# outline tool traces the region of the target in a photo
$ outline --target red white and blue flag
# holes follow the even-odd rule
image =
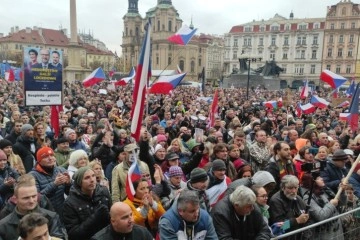
[[[310,103],[308,103],[304,105],[300,105],[300,108],[303,114],[310,114],[314,112],[315,112],[316,108],[315,106]]]
[[[215,120],[216,116],[217,118],[218,108],[218,89],[216,89],[214,95],[213,100],[210,111],[209,112],[209,122],[208,126],[209,128],[214,126]]]
[[[302,111],[300,103],[298,103],[296,109],[295,108],[295,113],[298,118],[300,118],[302,114]]]
[[[133,185],[133,181],[134,182],[140,179],[141,179],[141,172],[136,159],[135,159],[131,165],[128,171],[128,173],[126,179],[126,191],[128,199],[132,201],[136,192],[136,190]]]
[[[133,95],[133,104],[131,114],[131,136],[137,141],[139,141],[142,122],[144,111],[146,89],[148,81],[151,76],[151,66],[150,57],[151,57],[150,53],[151,47],[150,42],[151,24],[150,19],[147,24],[145,36],[143,42],[136,74],[135,79]]]
[[[334,89],[338,88],[342,85],[347,81],[347,79],[343,77],[328,70],[325,70],[321,73],[320,78],[321,80],[327,83]]]
[[[339,120],[342,121],[347,121],[345,122],[349,121],[350,113],[340,113],[339,116]]]
[[[60,133],[59,115],[59,112],[63,111],[63,106],[61,105],[52,105],[51,108],[51,119],[50,117],[51,122],[51,126],[53,129],[55,138],[56,137],[58,137]]]
[[[96,84],[101,82],[102,81],[106,78],[105,74],[102,68],[100,67],[96,69],[87,77],[87,78],[82,81],[84,87],[90,87]]]
[[[315,106],[319,108],[326,108],[330,103],[324,99],[314,95],[311,98],[310,103]]]
[[[9,82],[13,82],[15,80],[15,76],[14,71],[12,68],[9,68],[5,73],[5,80],[7,80]]]
[[[277,101],[265,101],[267,102],[263,102],[263,106],[264,106],[271,109],[273,108],[277,108]]]
[[[129,81],[133,79],[136,75],[135,69],[133,66],[130,72],[128,77],[123,78],[119,80],[114,83],[116,87],[117,86],[123,86],[127,85]]]
[[[113,68],[109,71],[109,77],[111,78],[114,74],[116,70],[115,67],[111,67]]]
[[[355,82],[354,78],[351,82],[350,86],[349,87],[346,92],[346,96],[349,97],[353,96],[355,92]]]
[[[359,110],[359,101],[360,91],[359,87],[360,83],[358,83],[356,87],[356,89],[350,105],[349,110],[350,115],[348,117],[350,127],[352,131],[357,131],[358,129]]]
[[[343,102],[338,105],[337,108],[345,108],[349,106],[350,104],[350,102],[346,100],[346,101]]]
[[[197,30],[198,29],[192,29],[187,26],[188,25],[183,25],[176,33],[168,38],[169,41],[176,44],[183,45],[187,45],[188,43],[192,38]]]
[[[171,90],[175,89],[183,79],[185,77],[186,73],[182,73],[182,74],[173,75],[169,76],[160,76],[158,80],[154,83],[152,85],[149,90],[149,93],[158,94],[169,94]]]
[[[300,99],[306,99],[308,97],[309,93],[309,90],[308,81],[307,79],[304,83],[304,86],[303,87],[300,95]]]

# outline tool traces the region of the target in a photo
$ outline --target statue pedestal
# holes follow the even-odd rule
[[[69,82],[70,83],[75,81],[76,80],[81,81],[85,79],[91,72],[91,70],[86,68],[82,67],[82,58],[84,63],[83,65],[85,65],[86,59],[86,53],[85,49],[80,46],[76,44],[71,44],[71,42],[68,48],[68,65],[64,70],[65,80]]]

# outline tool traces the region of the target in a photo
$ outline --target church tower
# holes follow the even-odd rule
[[[141,48],[142,38],[143,32],[142,28],[143,24],[143,20],[138,10],[138,0],[128,0],[128,9],[127,13],[123,17],[124,26],[124,30],[122,40],[122,45],[123,57],[125,62],[123,72],[129,72],[132,67],[137,65],[139,53]]]

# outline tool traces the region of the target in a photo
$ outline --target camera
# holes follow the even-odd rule
[[[301,165],[301,169],[302,171],[311,173],[312,172],[316,172],[323,171],[326,166],[326,161],[319,161],[315,162],[309,163],[304,163]]]

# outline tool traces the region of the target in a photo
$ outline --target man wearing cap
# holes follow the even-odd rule
[[[200,203],[200,208],[209,211],[210,207],[208,198],[206,192],[205,192],[208,187],[209,183],[209,178],[205,170],[201,168],[196,168],[191,171],[190,175],[190,179],[188,180],[186,184],[187,188],[185,189],[188,189],[197,193],[199,197]]]
[[[327,165],[324,170],[320,172],[320,174],[324,181],[327,187],[329,187],[332,191],[336,193],[337,192],[339,187],[345,187],[346,184],[342,182],[343,178],[347,177],[348,171],[345,167],[346,162],[348,161],[348,157],[344,150],[340,149],[335,151],[331,160],[327,162]]]
[[[209,171],[208,170],[209,182],[208,188],[206,191],[209,201],[210,209],[222,198],[228,186],[231,182],[230,178],[227,177],[225,173],[226,171],[226,166],[224,161],[219,159],[217,159],[212,162],[212,165]]]
[[[68,193],[71,185],[70,177],[64,168],[56,166],[56,159],[54,155],[54,151],[48,147],[43,147],[38,150],[36,155],[37,163],[32,171],[30,172],[34,177],[36,181],[36,186],[39,192],[49,198],[56,212],[62,217],[63,212],[64,194]]]
[[[109,210],[111,206],[111,201],[109,192],[107,188],[98,184],[97,183],[95,173],[89,166],[79,168],[73,177],[73,186],[70,191],[70,193],[64,204],[64,215],[63,219],[65,227],[68,233],[69,240],[76,240],[80,239],[85,240],[89,239],[96,233],[109,224]]]
[[[200,208],[200,201],[198,196],[195,192],[188,190],[183,190],[180,194],[178,199],[174,203],[172,207],[162,216],[159,222],[159,231],[160,239],[167,239],[171,240],[182,239],[209,239],[214,240],[218,239],[215,230],[212,220],[210,216],[206,210]]]
[[[67,169],[69,165],[69,161],[70,155],[74,150],[69,147],[69,141],[66,139],[68,138],[58,138],[56,142],[57,147],[56,148],[54,152],[54,153],[56,160],[57,166],[63,167],[63,168]]]
[[[34,166],[35,160],[35,155],[36,151],[41,147],[35,142],[34,137],[34,130],[32,125],[28,124],[24,124],[21,129],[21,134],[17,139],[16,143],[13,145],[13,149],[14,153],[19,155],[23,162],[25,169],[27,173],[31,171]]]
[[[83,150],[87,152],[88,150],[85,144],[77,139],[77,136],[76,131],[70,128],[66,130],[65,134],[65,138],[67,138],[69,142],[69,146],[71,149],[78,150],[82,149]]]
[[[172,166],[169,168],[168,175],[168,184],[171,190],[171,193],[167,196],[162,197],[161,202],[163,206],[166,210],[170,208],[173,203],[174,200],[185,187],[186,189],[186,183],[182,179],[184,175],[182,170],[181,167],[177,166]]]
[[[16,120],[15,122],[14,120],[14,125],[10,133],[11,134],[6,135],[5,139],[9,140],[13,144],[15,144],[17,139],[21,134],[21,129],[23,125],[22,121],[20,120]]]
[[[112,174],[112,180],[111,184],[112,194],[112,201],[115,202],[121,201],[126,199],[126,192],[125,188],[126,184],[126,176],[129,169],[133,161],[137,161],[139,167],[142,174],[149,174],[149,168],[147,164],[139,159],[137,155],[138,146],[134,142],[125,146],[123,154],[124,160],[113,169]]]

